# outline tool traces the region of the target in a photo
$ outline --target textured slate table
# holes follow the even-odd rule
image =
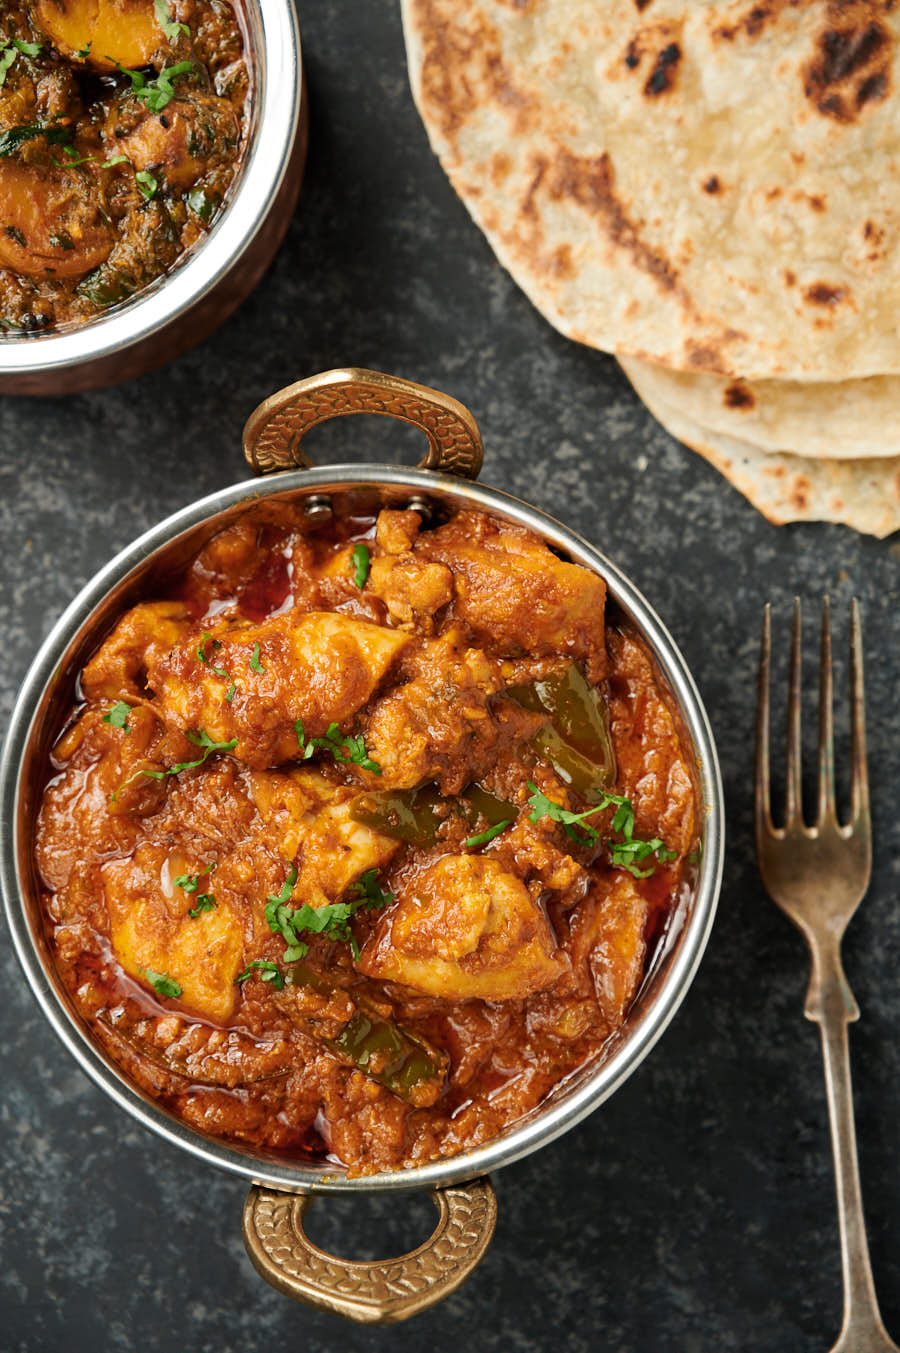
[[[444,388],[471,406],[485,434],[485,481],[533,500],[601,545],[652,599],[693,666],[717,735],[726,787],[730,840],[719,918],[697,981],[663,1041],[615,1098],[565,1138],[496,1177],[501,1217],[489,1256],[467,1286],[436,1310],[395,1330],[361,1330],[289,1302],[256,1278],[239,1239],[243,1185],[203,1167],[123,1118],[80,1072],[42,1020],[7,944],[3,944],[0,1349],[33,1351],[304,1350],[570,1350],[816,1353],[831,1347],[840,1317],[839,1257],[817,1033],[801,1016],[807,968],[800,939],[760,892],[753,859],[749,805],[756,635],[763,599],[775,602],[784,644],[792,591],[814,600],[829,589],[843,630],[852,593],[864,601],[877,862],[874,885],[847,938],[846,965],[864,1017],[851,1031],[862,1170],[875,1272],[887,1324],[900,1336],[900,969],[897,680],[899,547],[828,526],[772,528],[702,461],[673,442],[638,404],[612,360],[564,341],[544,322],[497,264],[433,160],[408,92],[399,20],[393,1],[330,0],[301,13],[311,99],[312,147],[300,209],[277,263],[245,307],[202,349],[135,384],[78,398],[0,402],[0,517],[2,540],[0,711],[5,717],[35,647],[78,586],[135,534],[195,497],[244,476],[238,430],[256,402],[288,381],[343,363],[373,366]],[[320,1203],[309,1224],[318,1240],[355,1258],[400,1252],[432,1229],[426,1200]],[[316,433],[313,449],[326,458],[416,456],[418,444],[381,420],[353,420]]]

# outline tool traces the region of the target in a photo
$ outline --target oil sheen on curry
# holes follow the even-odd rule
[[[233,7],[221,0],[15,0],[0,6],[0,331],[15,334],[86,321],[139,291],[165,272],[209,230],[234,176],[241,150],[249,85],[241,32]]]
[[[283,502],[254,507],[214,538],[162,593],[126,612],[82,671],[78,704],[55,746],[37,825],[36,861],[56,964],[78,1010],[110,1057],[138,1084],[196,1130],[307,1160],[341,1162],[356,1174],[409,1167],[481,1144],[539,1104],[560,1081],[596,1056],[623,1022],[665,928],[696,844],[694,783],[675,719],[642,643],[622,624],[607,624],[604,580],[556,556],[533,534],[490,515],[467,511],[430,525],[414,511],[388,509],[311,528],[298,506]]]

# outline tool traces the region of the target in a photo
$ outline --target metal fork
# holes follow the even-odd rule
[[[859,1009],[843,972],[840,949],[845,928],[867,890],[871,873],[871,832],[865,738],[862,650],[858,602],[853,600],[851,618],[852,799],[850,823],[841,825],[835,808],[830,611],[827,597],[823,604],[820,661],[818,777],[818,810],[815,824],[809,828],[803,820],[801,774],[801,604],[795,599],[787,721],[787,754],[784,828],[774,827],[770,811],[769,690],[771,636],[771,606],[765,606],[761,644],[756,742],[755,823],[759,867],[766,891],[805,935],[813,966],[803,1013],[820,1026],[834,1161],[842,1259],[844,1310],[842,1329],[831,1353],[900,1353],[883,1326],[873,1283],[862,1203],[856,1147],[847,1025],[859,1018]]]

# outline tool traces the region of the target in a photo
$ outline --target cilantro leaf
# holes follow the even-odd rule
[[[602,793],[599,803],[580,814],[570,812],[548,798],[529,780],[528,787],[532,792],[527,801],[531,808],[530,821],[534,824],[546,816],[562,825],[569,836],[581,845],[594,845],[599,839],[599,832],[585,820],[615,804],[616,808],[611,829],[624,837],[622,841],[610,840],[606,842],[610,862],[613,866],[626,870],[636,877],[643,878],[653,873],[657,863],[663,864],[677,858],[677,852],[668,850],[660,838],[645,841],[633,838],[634,814],[630,800],[623,796]],[[637,865],[652,860],[648,869],[642,870]]]
[[[18,52],[27,57],[33,59],[37,57],[43,49],[43,43],[32,43],[16,38],[12,38],[12,45]]]
[[[154,9],[157,22],[167,40],[172,44],[176,41],[180,33],[191,35],[188,25],[172,20],[167,0],[154,0]]]
[[[199,879],[212,873],[216,867],[216,861],[211,861],[205,869],[194,875],[184,874],[177,877],[173,880],[174,886],[181,888],[185,892],[190,894],[196,892],[199,885]]]
[[[368,756],[363,735],[342,735],[336,722],[330,724],[323,737],[306,739],[304,732],[302,720],[295,721],[295,732],[304,760],[309,759],[318,748],[327,751],[339,762],[356,764],[378,775],[382,775],[381,765]]]
[[[118,788],[123,789],[139,776],[162,780],[169,776],[176,775],[182,771],[196,768],[204,764],[210,754],[215,751],[225,751],[230,750],[237,745],[237,738],[224,742],[215,742],[204,730],[189,730],[186,735],[190,741],[203,749],[202,755],[194,761],[178,763],[162,771],[141,768]],[[112,801],[116,799],[118,789],[112,794]]]
[[[200,894],[197,899],[196,905],[188,910],[187,915],[191,918],[196,919],[202,912],[211,911],[217,906],[215,896],[211,894]]]
[[[117,701],[102,718],[102,722],[105,722],[113,727],[121,729],[125,732],[131,731],[128,721],[128,716],[131,711],[131,707],[125,701]]]
[[[148,967],[144,968],[139,965],[138,969],[147,979],[153,987],[157,994],[172,998],[177,998],[181,996],[183,991],[181,984],[167,974],[157,972]]]
[[[393,893],[381,889],[377,882],[377,872],[374,868],[365,872],[354,886],[357,895],[350,901],[326,904],[316,908],[305,903],[297,909],[287,905],[297,876],[296,868],[292,867],[290,874],[278,895],[270,895],[265,909],[266,920],[273,933],[280,934],[286,945],[283,955],[283,962],[293,962],[305,957],[309,950],[308,942],[300,938],[301,934],[326,934],[331,938],[349,943],[355,959],[359,958],[359,949],[349,927],[350,919],[361,909],[376,909],[386,906],[395,899]]]
[[[258,642],[253,645],[253,651],[249,663],[251,669],[259,673],[264,673],[266,669],[262,664],[260,660],[260,646]]]
[[[3,49],[0,53],[0,88],[5,82],[6,76],[10,68],[15,61],[18,54],[15,48],[11,45],[3,44]]]
[[[270,982],[276,990],[284,989],[284,979],[278,966],[274,961],[258,959],[248,964],[244,971],[235,978],[235,984],[241,984],[254,974],[254,969],[262,981]]]
[[[364,587],[370,568],[370,552],[367,546],[360,543],[355,546],[352,552],[352,558],[351,567],[355,569],[354,580],[356,586],[360,589]]]
[[[142,72],[125,67],[107,55],[107,59],[123,74],[130,78],[133,95],[144,104],[153,113],[161,112],[176,96],[176,91],[172,82],[193,69],[194,63],[190,61],[180,62],[170,67],[164,67],[154,79],[148,81]]]
[[[159,181],[150,171],[145,170],[135,172],[135,180],[138,188],[145,200],[149,201],[153,199],[157,193],[159,186]]]
[[[8,158],[15,154],[25,142],[44,136],[50,145],[71,145],[71,132],[69,127],[34,123],[36,124],[24,124],[12,127],[0,133],[0,158]]]
[[[75,56],[81,60],[85,60],[90,53],[92,45],[92,41],[89,41],[85,47],[76,51]]]
[[[221,642],[209,633],[203,630],[196,652],[198,659],[209,667],[212,673],[230,682],[225,698],[228,703],[232,702],[236,688],[235,684],[231,678],[231,674],[225,669],[214,666],[205,651],[206,642],[211,642],[213,650],[221,648]]]

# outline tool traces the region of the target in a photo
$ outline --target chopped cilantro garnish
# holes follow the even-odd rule
[[[235,984],[241,984],[252,976],[255,970],[262,981],[270,982],[276,990],[282,990],[284,986],[284,979],[276,962],[268,960],[257,959],[248,964],[244,971],[235,978]]]
[[[25,142],[44,136],[50,145],[71,145],[71,132],[70,127],[36,123],[11,127],[0,133],[0,158],[8,158],[15,154]]]
[[[211,894],[200,894],[197,898],[196,905],[188,910],[188,916],[195,919],[203,912],[210,911],[214,909],[217,905],[215,896]]]
[[[614,805],[616,809],[612,822],[612,831],[622,834],[622,841],[608,840],[607,845],[611,864],[626,870],[638,878],[650,876],[658,863],[665,863],[676,858],[676,852],[668,850],[661,839],[657,838],[647,841],[633,839],[634,813],[630,800],[623,796],[602,793],[600,802],[579,815],[568,811],[545,796],[532,782],[528,780],[528,786],[532,792],[527,802],[531,807],[530,821],[535,823],[545,816],[561,824],[572,839],[583,845],[594,845],[599,839],[599,832],[586,822],[588,818]],[[636,866],[652,856],[656,857],[647,870],[641,870]]]
[[[103,722],[127,732],[131,731],[128,722],[128,716],[131,711],[131,707],[125,701],[117,701],[102,718]]]
[[[79,59],[84,61],[90,53],[92,45],[92,41],[89,41],[85,47],[76,51],[75,56]]]
[[[12,42],[13,47],[17,49],[19,53],[29,58],[36,58],[41,52],[43,48],[43,44],[39,43],[32,43],[13,37]]]
[[[304,958],[310,946],[300,938],[301,933],[326,934],[334,939],[349,942],[354,958],[359,959],[359,949],[349,927],[349,921],[359,909],[378,909],[394,901],[394,894],[382,890],[378,884],[375,869],[365,872],[355,886],[356,896],[351,901],[327,904],[317,908],[304,903],[299,909],[287,905],[297,877],[297,869],[293,867],[278,896],[270,894],[265,910],[266,921],[273,933],[280,934],[287,946],[282,961],[291,962]]]
[[[190,61],[180,62],[170,67],[164,67],[154,79],[148,81],[145,75],[138,71],[123,66],[107,55],[107,57],[121,73],[128,76],[131,81],[132,93],[140,101],[153,113],[161,112],[177,94],[172,81],[184,75],[193,68],[194,63]]]
[[[507,819],[499,822],[480,833],[466,839],[463,844],[466,849],[473,848],[488,843],[508,827],[514,819]]]
[[[260,646],[258,642],[254,643],[252,655],[250,659],[249,665],[251,669],[259,673],[264,673],[266,669],[262,664],[260,660]]]
[[[178,763],[168,769],[160,771],[143,768],[138,770],[113,792],[111,797],[114,802],[118,792],[139,776],[161,780],[185,770],[193,769],[202,766],[212,752],[230,750],[237,745],[237,738],[224,742],[215,742],[204,730],[189,730],[186,735],[190,741],[203,749],[202,755],[194,761]]]
[[[216,867],[216,861],[211,861],[206,868],[194,875],[186,874],[178,876],[173,880],[174,886],[178,887],[187,893],[195,893],[198,887],[200,878],[212,873]]]
[[[167,0],[154,0],[154,7],[156,19],[167,40],[172,44],[176,41],[180,33],[191,34],[188,26],[172,19]]]
[[[10,68],[17,58],[18,53],[14,47],[3,43],[0,52],[0,88],[5,82],[6,76]]]
[[[147,170],[135,172],[135,180],[139,190],[144,199],[148,201],[152,200],[158,191],[159,185],[158,179],[151,173]]]
[[[178,982],[167,974],[156,972],[149,967],[145,968],[139,966],[138,970],[144,975],[159,995],[178,999],[182,994],[183,988]]]
[[[368,577],[370,566],[370,552],[367,546],[363,544],[357,544],[352,551],[352,562],[351,566],[355,569],[354,578],[355,585],[359,588],[363,588]]]
[[[342,735],[336,722],[330,724],[323,737],[305,738],[302,720],[295,721],[295,730],[299,747],[305,760],[309,759],[318,748],[330,753],[336,761],[355,764],[378,775],[382,774],[381,765],[368,756],[363,735]]]
[[[123,163],[129,163],[128,157],[124,155],[116,156],[108,160],[103,160],[100,155],[78,156],[75,148],[70,145],[64,145],[63,149],[66,156],[65,160],[61,161],[54,159],[53,163],[58,167],[72,168],[89,163],[98,163],[104,168],[110,168]]]
[[[221,648],[221,642],[205,631],[201,634],[201,640],[196,651],[198,659],[209,667],[212,673],[230,682],[225,698],[228,703],[232,702],[236,688],[235,684],[231,678],[231,674],[225,669],[214,666],[205,651],[206,642],[211,642],[213,650]]]

